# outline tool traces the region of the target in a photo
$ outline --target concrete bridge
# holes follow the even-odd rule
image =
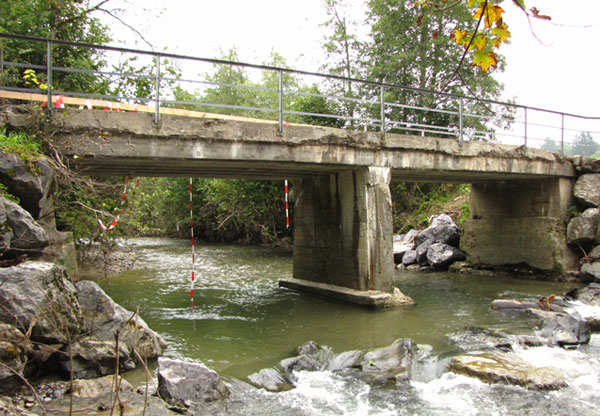
[[[91,175],[117,175],[292,179],[295,192],[293,279],[280,282],[284,286],[376,307],[390,306],[399,301],[393,290],[392,208],[389,187],[390,181],[426,181],[471,183],[471,218],[465,222],[461,245],[472,263],[490,265],[523,263],[538,269],[559,273],[571,267],[572,259],[564,237],[566,212],[571,203],[572,185],[575,174],[572,163],[543,150],[479,142],[465,142],[461,147],[456,140],[428,137],[353,131],[307,125],[286,125],[282,133],[272,122],[257,120],[163,116],[159,125],[155,125],[151,114],[68,109],[56,112],[51,120],[55,144],[71,166]]]

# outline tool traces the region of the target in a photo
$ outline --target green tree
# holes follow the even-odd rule
[[[110,40],[107,28],[92,14],[99,11],[108,0],[92,2],[91,0],[32,0],[26,1],[0,0],[0,32],[76,42],[102,44]],[[57,45],[53,49],[53,66],[97,70],[105,65],[102,53],[85,48],[79,48]],[[6,61],[42,65],[46,65],[46,45],[42,43],[34,43],[20,40],[4,39],[0,43],[0,56]],[[70,91],[79,91],[103,93],[107,91],[107,83],[102,81],[95,75],[82,73],[69,73],[57,71],[53,74],[53,83],[52,88]],[[24,86],[25,82],[22,78],[22,70],[14,67],[4,67],[2,71],[2,81],[7,85]],[[46,74],[39,73],[38,77],[41,82],[45,82]]]
[[[371,41],[364,48],[364,63],[369,79],[414,88],[435,90],[453,94],[468,95],[486,99],[498,98],[504,86],[489,75],[469,66],[464,66],[456,73],[456,63],[460,61],[464,50],[463,46],[447,42],[455,27],[472,19],[472,14],[466,5],[458,3],[449,9],[423,8],[410,2],[399,2],[391,0],[368,0],[367,21],[371,28]],[[457,97],[412,92],[405,89],[387,89],[386,101],[404,106],[386,109],[386,113],[391,120],[405,124],[427,124],[441,126],[455,126],[459,123],[455,115],[433,110],[459,110]],[[492,117],[500,109],[494,109],[488,104],[465,100],[464,105],[465,113],[488,114]],[[489,130],[489,123],[480,118],[465,119],[466,127],[479,130]],[[503,60],[498,56],[498,68],[502,70]],[[417,110],[405,106],[429,109]],[[371,91],[374,96],[378,96],[378,91]]]
[[[574,155],[589,156],[587,157],[594,155],[600,148],[600,144],[597,143],[589,132],[582,132],[576,136],[572,145],[572,152]]]

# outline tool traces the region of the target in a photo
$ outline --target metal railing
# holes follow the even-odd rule
[[[161,107],[176,107],[274,120],[280,133],[287,121],[365,130],[458,139],[461,146],[465,140],[485,140],[534,147],[554,145],[557,153],[564,154],[567,147],[575,144],[575,138],[584,133],[600,134],[600,117],[590,117],[509,103],[379,82],[264,65],[259,65],[151,51],[38,38],[0,33],[0,89],[21,92],[40,92],[46,94],[48,104],[57,94],[78,97],[146,104],[154,107],[154,121],[159,124]],[[15,56],[9,52],[23,43],[38,48],[37,60],[5,60],[3,56]],[[27,70],[40,71],[37,75],[48,87],[41,88],[42,82],[26,84],[22,78],[23,71]],[[78,53],[84,56],[84,65],[63,66],[64,57]],[[96,91],[88,91],[75,81],[78,77],[90,80]],[[197,89],[191,91],[181,86]]]

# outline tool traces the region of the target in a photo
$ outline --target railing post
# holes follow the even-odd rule
[[[459,146],[462,147],[463,145],[463,100],[462,96],[459,100]]]
[[[565,113],[561,114],[561,122],[562,120],[561,127],[561,156],[564,156],[564,114]]]
[[[386,127],[385,118],[385,88],[384,83],[380,84],[380,107],[381,129],[381,135],[384,136],[385,134]]]
[[[528,124],[527,115],[527,107],[525,107],[524,110],[524,148],[526,151],[527,147],[527,138],[528,140],[527,133],[528,135],[527,128],[527,122]]]
[[[47,40],[47,64],[46,68],[47,74],[47,110],[50,115],[53,111],[52,102],[52,85],[53,79],[52,75],[53,75],[52,71],[53,61],[53,49],[52,40]]]
[[[278,72],[278,133],[281,134],[283,133],[283,123],[284,119],[283,114],[283,71],[280,69]]]
[[[158,126],[160,119],[160,61],[161,55],[156,53],[156,63],[155,86],[155,105],[154,124]]]

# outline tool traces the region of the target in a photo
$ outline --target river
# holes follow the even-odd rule
[[[460,352],[460,346],[452,342],[472,326],[509,329],[513,332],[530,330],[532,323],[521,314],[492,311],[489,306],[491,301],[501,295],[522,299],[533,299],[555,293],[560,295],[575,284],[445,273],[421,273],[397,272],[396,285],[417,302],[416,306],[377,311],[298,294],[277,287],[277,279],[292,276],[292,259],[289,253],[264,248],[222,245],[196,245],[195,306],[190,308],[189,295],[191,268],[191,254],[188,240],[144,239],[126,239],[125,244],[135,249],[137,260],[135,268],[98,282],[114,300],[130,310],[137,309],[150,326],[169,342],[168,357],[200,361],[215,370],[238,391],[239,400],[231,402],[232,413],[243,415],[262,415],[266,412],[279,415],[600,415],[600,336],[593,335],[590,344],[575,350],[539,347],[519,351],[518,355],[529,362],[557,367],[564,374],[569,386],[554,392],[536,392],[513,386],[489,385],[472,378],[445,372],[445,366],[450,357]],[[421,357],[409,384],[397,386],[374,386],[329,372],[299,372],[296,388],[287,392],[273,393],[244,389],[235,380],[247,381],[248,375],[261,369],[276,366],[281,359],[291,356],[294,348],[311,339],[337,352],[387,346],[398,338],[411,338],[418,344]]]

